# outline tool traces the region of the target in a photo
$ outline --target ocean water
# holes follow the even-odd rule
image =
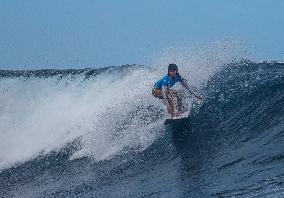
[[[208,73],[202,73],[195,78],[190,78],[189,82],[203,93],[205,100],[200,103],[191,99],[188,120],[167,126],[162,123],[168,116],[162,103],[150,95],[152,84],[162,75],[162,70],[148,66],[136,65],[127,65],[95,69],[39,70],[16,71],[0,70],[0,197],[284,197],[284,63],[268,62],[257,63],[246,60],[218,64]],[[189,71],[185,69],[182,73],[187,79]],[[190,69],[198,74],[199,70]]]

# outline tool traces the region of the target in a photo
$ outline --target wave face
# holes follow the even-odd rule
[[[247,61],[242,61],[224,65],[204,83],[202,89],[205,99],[201,104],[193,103],[187,121],[164,127],[163,122],[166,117],[164,106],[151,96],[150,89],[160,72],[145,66],[131,65],[98,69],[66,70],[8,71],[0,71],[0,197],[173,197],[252,197],[256,196],[279,197],[284,196],[284,143],[284,63],[255,63]]]

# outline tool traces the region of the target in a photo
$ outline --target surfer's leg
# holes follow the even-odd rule
[[[167,100],[169,104],[170,108],[167,109],[169,114],[170,114],[172,118],[176,116],[174,110],[173,100],[172,95],[171,93],[167,93],[166,96],[167,96]],[[157,98],[162,99],[163,99],[163,97],[162,90],[157,89],[153,88],[152,91],[152,95]]]
[[[168,93],[167,96],[167,100],[169,104],[170,108],[168,108],[168,113],[171,115],[172,119],[174,117],[176,117],[176,113],[174,111],[173,97],[171,93]]]

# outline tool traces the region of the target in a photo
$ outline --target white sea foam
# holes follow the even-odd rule
[[[150,89],[156,77],[155,74],[141,68],[135,71],[131,71],[124,76],[120,73],[106,74],[102,74],[83,82],[83,76],[78,76],[74,79],[67,77],[59,80],[55,77],[42,79],[36,78],[22,79],[24,78],[6,79],[1,79],[0,88],[0,157],[0,168],[4,168],[35,157],[40,154],[44,154],[63,147],[69,142],[79,137],[82,137],[82,149],[85,155],[92,156],[97,160],[101,160],[116,154],[126,147],[135,147],[148,145],[155,135],[144,130],[140,129],[120,131],[120,138],[114,139],[115,133],[115,126],[118,120],[128,119],[128,113],[135,109],[138,105],[157,104],[151,94]],[[74,157],[79,156],[77,152]]]

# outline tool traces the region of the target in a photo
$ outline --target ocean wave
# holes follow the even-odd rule
[[[129,197],[147,196],[152,197],[247,197],[260,196],[281,197],[284,192],[283,146],[284,110],[284,64],[275,62],[254,63],[246,60],[221,65],[221,69],[207,79],[201,88],[205,99],[201,104],[193,102],[188,119],[181,124],[162,126],[166,115],[163,105],[157,102],[150,94],[152,84],[160,73],[147,67],[127,66],[121,74],[119,68],[111,69],[102,69],[103,72],[86,79],[86,74],[89,70],[84,70],[79,74],[66,75],[58,81],[60,74],[54,75],[49,74],[44,77],[6,74],[2,76],[0,88],[2,93],[0,110],[1,114],[1,141],[0,148],[2,171],[0,175],[0,188],[3,196],[71,197],[86,196],[110,197],[114,196]]]

